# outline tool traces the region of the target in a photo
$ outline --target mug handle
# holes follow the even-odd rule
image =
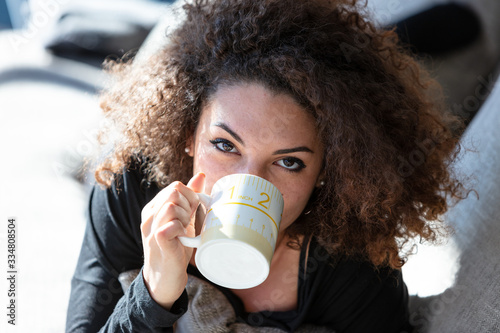
[[[179,241],[185,246],[188,247],[195,248],[199,247],[199,246],[201,242],[201,235],[197,235],[199,236],[193,237],[178,236]],[[207,209],[210,205],[211,199],[212,199],[209,195],[202,193],[196,193],[198,196],[200,200],[201,204],[203,204]]]

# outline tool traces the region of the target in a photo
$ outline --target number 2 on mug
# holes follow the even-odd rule
[[[268,210],[269,210],[269,204],[266,207],[265,203],[269,203],[269,200],[270,202],[270,198],[268,194],[264,192],[263,192],[259,195],[264,196],[268,199],[260,201],[259,200],[258,204]]]

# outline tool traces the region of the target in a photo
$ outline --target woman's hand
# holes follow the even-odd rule
[[[177,237],[182,236],[195,237],[195,221],[196,213],[200,200],[195,192],[203,192],[205,183],[205,177],[204,173],[198,173],[185,185],[180,182],[174,182],[159,192],[144,208],[141,214],[142,220],[141,229],[144,253],[144,259],[143,278],[150,294],[154,300],[166,309],[170,309],[174,302],[180,297],[187,283],[187,267],[193,252],[192,248],[184,247]]]

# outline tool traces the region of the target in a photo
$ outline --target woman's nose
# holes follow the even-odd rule
[[[257,163],[250,163],[252,164],[247,164],[243,165],[239,168],[238,173],[250,174],[253,175],[258,176],[267,180],[268,180],[267,175],[266,169],[264,165]]]

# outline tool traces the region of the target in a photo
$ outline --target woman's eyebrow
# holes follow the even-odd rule
[[[277,155],[286,154],[297,152],[303,152],[314,153],[311,149],[305,146],[302,146],[298,147],[285,149],[281,149],[274,152],[273,151],[273,155]],[[221,128],[230,134],[234,139],[244,146],[245,145],[243,141],[240,136],[233,131],[229,126],[223,123],[215,123],[211,125],[214,126]]]
[[[221,128],[227,132],[237,141],[244,146],[244,143],[240,136],[237,134],[226,125],[227,124],[221,123],[214,123],[216,124],[212,124],[212,126],[216,126]]]
[[[303,146],[301,146],[299,147],[292,148],[286,149],[281,149],[274,152],[273,151],[273,155],[277,155],[286,154],[297,152],[303,152],[314,153],[312,150],[307,147]]]

